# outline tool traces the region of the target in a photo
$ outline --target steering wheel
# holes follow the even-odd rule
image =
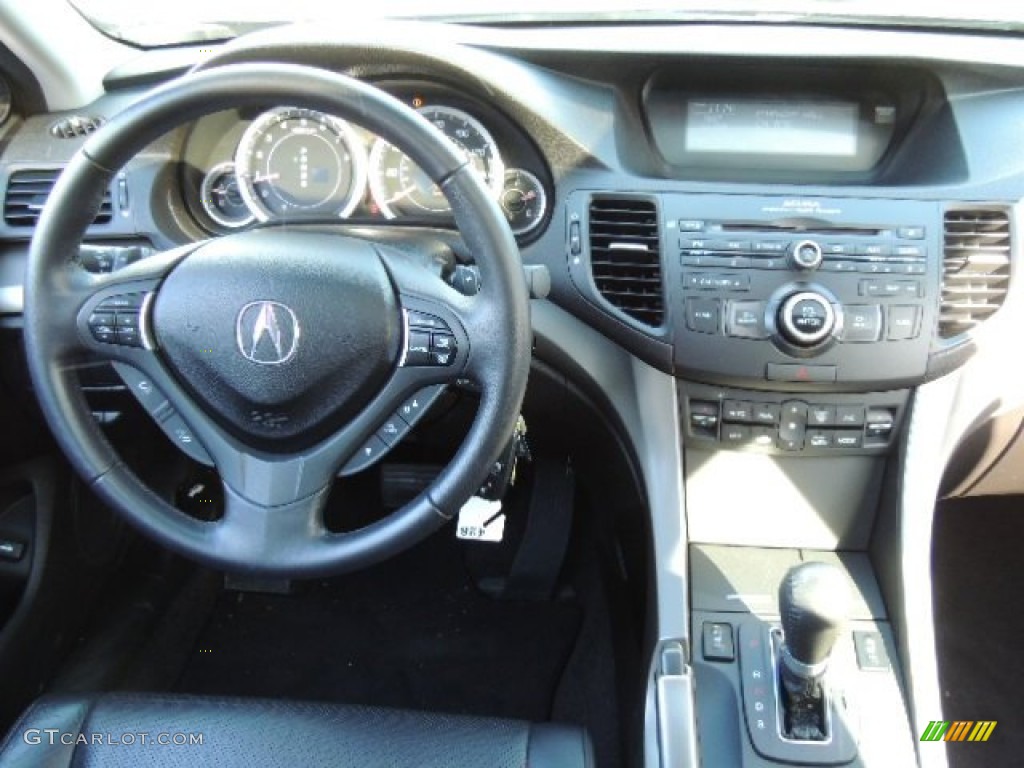
[[[30,250],[25,286],[24,335],[29,368],[42,411],[74,468],[98,495],[143,532],[179,552],[214,567],[268,575],[310,577],[354,570],[399,552],[445,524],[477,489],[513,432],[525,390],[530,358],[529,306],[517,246],[498,207],[466,158],[423,117],[379,89],[348,77],[310,67],[267,63],[229,65],[187,75],[156,89],[91,136],[60,176],[42,213]],[[283,104],[322,111],[362,125],[405,152],[445,193],[461,235],[481,271],[481,290],[467,298],[384,243],[306,227],[278,227],[229,235],[167,250],[108,275],[90,275],[75,262],[81,242],[115,173],[141,149],[180,124],[225,108]],[[349,533],[328,532],[323,521],[324,504],[337,473],[410,395],[464,378],[480,387],[480,405],[464,441],[449,464],[420,496],[380,521]],[[149,489],[118,456],[96,424],[77,382],[75,367],[96,358],[132,366],[151,380],[210,455],[225,488],[223,517],[209,523],[185,515]],[[423,352],[424,334],[412,327],[424,322],[448,329],[451,352],[439,362]],[[120,328],[123,314],[128,331],[111,337],[101,325],[112,317]]]

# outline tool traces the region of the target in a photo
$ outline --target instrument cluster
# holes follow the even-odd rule
[[[451,209],[443,193],[408,155],[378,136],[338,117],[303,108],[276,106],[249,116],[235,112],[206,117],[194,126],[186,147],[186,195],[199,222],[214,233],[241,229],[258,223],[340,220],[355,222],[394,220],[435,225],[450,221]],[[463,152],[503,210],[515,235],[522,241],[536,235],[549,217],[546,171],[530,141],[501,114],[437,87],[408,85],[391,90],[418,111]]]

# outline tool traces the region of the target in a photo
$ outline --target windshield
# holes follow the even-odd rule
[[[524,23],[700,20],[862,24],[884,23],[919,26],[944,26],[1011,31],[1024,29],[1024,4],[995,0],[975,0],[969,4],[958,0],[824,0],[670,0],[558,0],[492,0],[486,4],[473,0],[382,0],[360,7],[337,0],[176,0],[150,4],[135,0],[69,0],[90,22],[106,34],[132,44],[149,47],[228,39],[253,29],[281,23],[305,21],[350,23],[384,18],[427,19],[469,23]]]

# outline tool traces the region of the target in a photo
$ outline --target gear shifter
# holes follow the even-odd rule
[[[827,705],[822,682],[835,641],[845,627],[850,603],[850,596],[846,577],[838,567],[822,562],[809,562],[790,568],[779,587],[779,601],[784,638],[780,653],[779,675],[782,686],[783,723],[786,737],[794,740],[823,741],[827,738],[825,713]]]

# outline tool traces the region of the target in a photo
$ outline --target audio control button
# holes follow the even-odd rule
[[[811,347],[825,340],[835,328],[835,312],[828,300],[819,293],[808,291],[794,294],[784,301],[778,315],[780,333],[786,340],[800,347]]]
[[[823,258],[822,247],[817,243],[810,240],[803,240],[795,243],[791,250],[791,259],[794,266],[799,269],[804,270],[812,270],[817,268],[822,264]]]
[[[731,301],[728,306],[727,321],[726,326],[728,335],[736,338],[759,339],[767,338],[767,334],[764,323],[765,306],[763,302],[753,301]]]
[[[877,305],[844,306],[844,328],[842,338],[844,342],[877,342],[881,336],[881,307]]]

